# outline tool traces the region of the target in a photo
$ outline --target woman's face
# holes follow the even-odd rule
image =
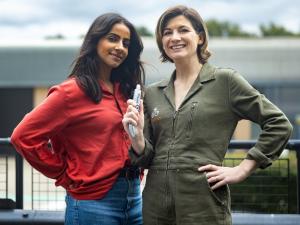
[[[169,20],[167,24],[162,33],[162,42],[163,48],[167,56],[175,62],[181,59],[189,59],[192,57],[197,57],[197,49],[198,45],[203,43],[203,40],[201,36],[197,34],[193,27],[191,23],[187,18],[182,15],[173,18]]]
[[[97,53],[100,59],[102,65],[100,66],[105,66],[111,69],[118,67],[126,58],[128,54],[128,50],[130,42],[130,31],[128,27],[124,24],[122,23],[116,23],[112,28],[109,33],[100,39],[97,45]]]

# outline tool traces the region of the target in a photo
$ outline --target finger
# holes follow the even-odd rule
[[[124,115],[125,120],[126,118],[132,120],[134,120],[137,124],[139,120],[139,116],[137,112],[135,112],[131,111],[133,112],[129,112]]]
[[[202,166],[198,168],[199,173],[200,172],[209,171],[217,170],[218,168],[218,166],[211,164],[207,164],[209,165]]]
[[[134,107],[136,106],[136,102],[132,99],[128,99],[127,101],[127,105],[130,106],[130,105]]]
[[[140,114],[144,114],[144,108],[143,101],[141,98],[140,103]]]
[[[125,113],[123,117],[126,118],[133,118],[137,120],[139,116],[139,112],[138,114],[137,110],[136,110],[132,109],[134,110],[129,110]]]
[[[219,176],[221,173],[222,172],[218,170],[216,171],[206,173],[206,177],[209,178],[216,176]]]
[[[127,119],[131,119],[136,121],[137,123],[139,119],[139,115],[134,112],[128,112],[126,113],[125,113],[123,117],[124,121],[122,119],[122,123],[127,123]]]
[[[134,126],[137,126],[137,121],[131,118],[123,118],[122,122],[125,129],[126,131],[128,126],[130,124]]]
[[[127,134],[128,132],[129,134],[128,125],[129,127],[129,122],[128,118],[123,118],[122,121],[123,127]]]
[[[127,108],[126,113],[135,112],[133,113],[138,114],[138,110],[132,105],[129,105]]]
[[[222,178],[218,176],[214,176],[212,177],[211,177],[207,179],[208,183],[214,183],[218,182],[222,180]]]
[[[212,190],[215,190],[227,184],[226,183],[223,179],[222,181],[216,183],[212,186],[211,187]]]

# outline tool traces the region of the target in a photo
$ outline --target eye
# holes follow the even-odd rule
[[[190,31],[186,28],[182,28],[178,31],[181,33],[186,33]]]
[[[119,39],[119,37],[115,35],[111,34],[109,34],[108,36],[107,34],[107,39],[111,42],[117,42]]]
[[[165,30],[164,32],[163,30],[163,36],[167,36],[172,34],[173,33],[169,30]]]
[[[123,40],[123,45],[125,48],[129,48],[130,44],[130,41],[128,40]]]

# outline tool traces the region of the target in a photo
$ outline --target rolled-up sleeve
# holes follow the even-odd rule
[[[255,123],[259,124],[262,130],[255,146],[249,150],[246,158],[255,160],[258,164],[260,168],[265,168],[271,165],[273,160],[276,160],[284,149],[292,133],[292,126],[288,119],[282,111],[272,103],[262,94],[250,85],[241,75],[234,71],[229,78],[229,95],[232,111],[241,119],[247,119]]]

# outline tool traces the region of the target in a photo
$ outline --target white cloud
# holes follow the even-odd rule
[[[28,38],[41,39],[45,36],[51,35],[55,35],[59,33],[69,38],[75,38],[84,33],[96,17],[105,12],[112,11],[118,12],[127,18],[136,25],[144,25],[154,32],[157,20],[161,13],[168,7],[179,4],[183,4],[193,8],[197,9],[205,20],[215,18],[221,21],[225,20],[239,24],[244,30],[252,32],[258,33],[259,24],[266,24],[272,21],[283,26],[295,32],[300,32],[300,17],[298,16],[300,9],[300,1],[282,0],[253,0],[249,1],[241,0],[183,0],[179,1],[173,0],[168,0],[164,1],[158,0],[116,0],[118,1],[91,0],[83,2],[79,0],[0,0],[0,40],[7,38],[11,39],[15,37],[27,39]]]
[[[30,0],[29,2],[24,2],[20,1],[20,2],[12,0],[13,1],[0,1],[0,18],[1,24],[6,23],[12,25],[24,25],[27,23],[31,23],[35,21],[43,20],[46,16],[48,13],[48,9],[42,6],[35,4],[30,4]]]

